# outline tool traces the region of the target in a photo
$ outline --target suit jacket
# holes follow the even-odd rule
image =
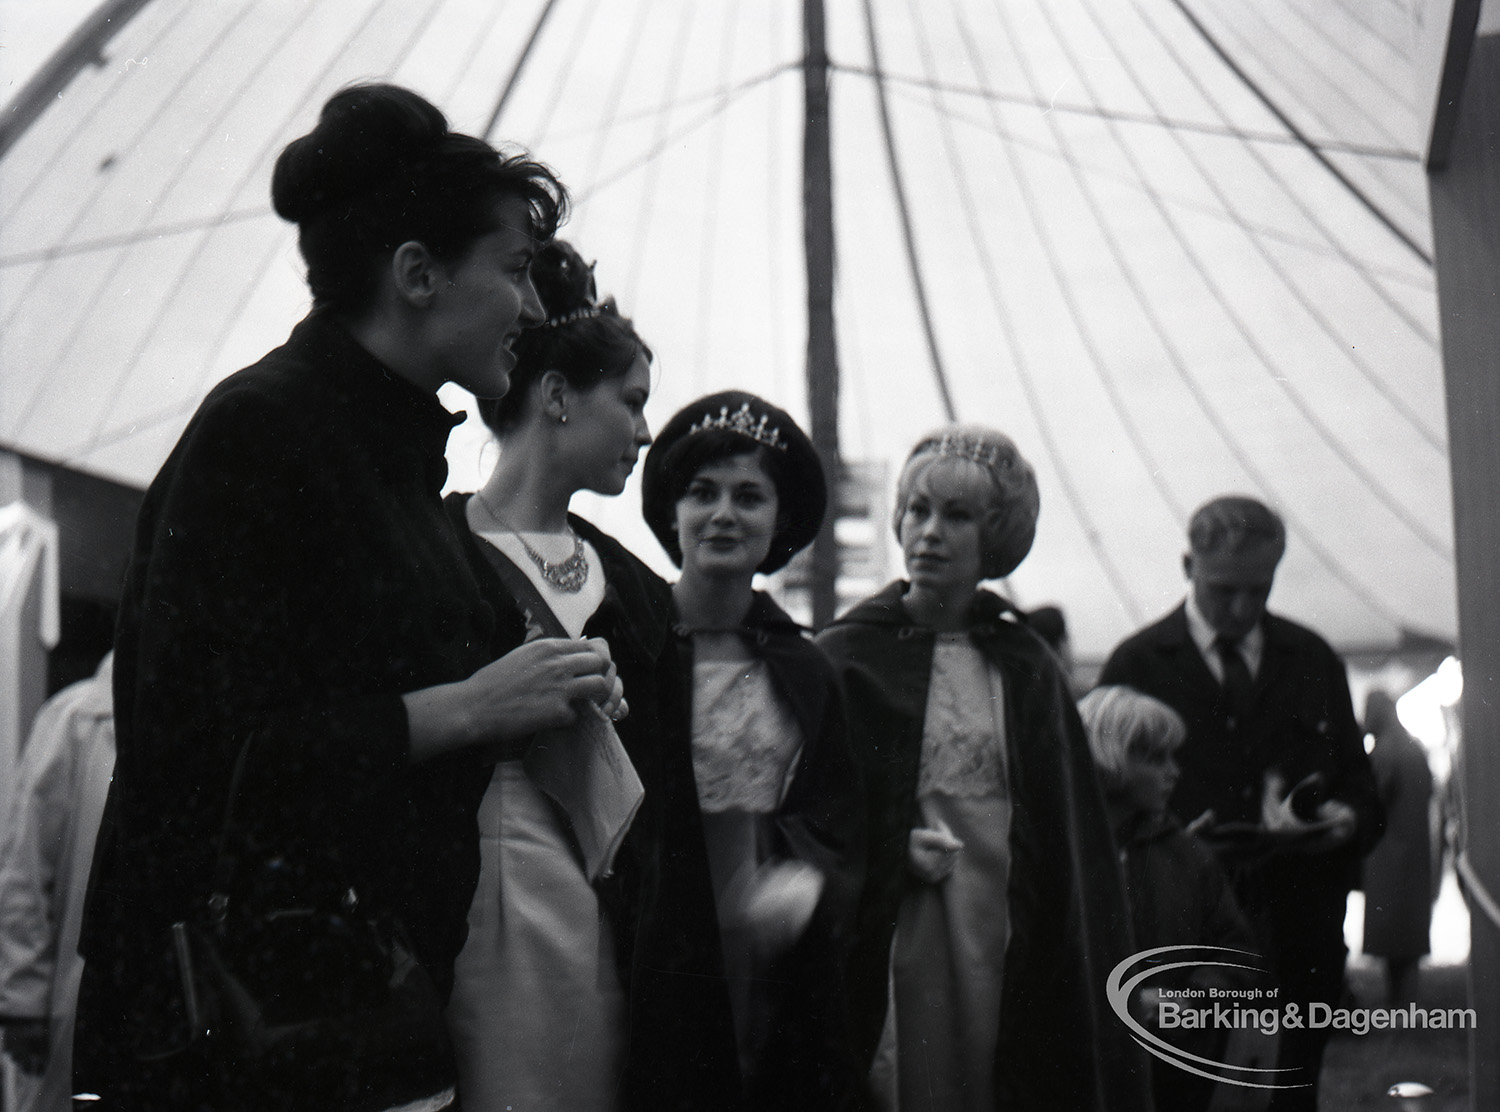
[[[1236,722],[1223,693],[1188,631],[1185,604],[1118,645],[1104,666],[1099,683],[1130,686],[1172,706],[1187,723],[1187,741],[1176,754],[1181,773],[1171,807],[1185,823],[1211,808],[1219,822],[1259,823],[1265,773],[1280,770],[1289,786],[1315,771],[1323,776],[1329,796],[1353,806],[1359,821],[1354,842],[1326,854],[1276,855],[1228,863],[1241,904],[1260,929],[1272,959],[1281,950],[1341,949],[1345,896],[1356,881],[1359,859],[1380,836],[1382,820],[1375,784],[1352,707],[1343,663],[1325,641],[1306,627],[1269,614],[1264,619],[1265,647],[1247,708]]]

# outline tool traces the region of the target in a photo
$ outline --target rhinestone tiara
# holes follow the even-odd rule
[[[604,310],[600,305],[580,307],[555,317],[549,318],[537,327],[544,328],[555,328],[579,320],[601,316]]]
[[[973,437],[959,433],[944,433],[932,449],[938,456],[963,459],[991,468],[999,467],[1001,460],[1001,452],[998,446],[988,445]]]
[[[751,412],[750,403],[746,402],[732,412],[727,405],[720,407],[717,415],[708,412],[688,429],[689,434],[718,430],[726,431],[747,437],[765,446],[781,451],[786,451],[789,445],[781,437],[779,427],[771,426],[769,416],[764,414],[757,417]]]

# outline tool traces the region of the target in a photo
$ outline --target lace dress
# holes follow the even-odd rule
[[[734,633],[695,633],[692,725],[693,761],[720,927],[724,958],[743,1072],[748,1076],[756,1071],[759,1053],[769,1035],[770,1002],[756,982],[763,981],[771,960],[763,941],[741,914],[751,889],[762,878],[771,824],[791,782],[804,741],[796,720],[775,691],[767,664],[753,655],[741,636]]]
[[[478,815],[482,870],[468,916],[469,935],[455,965],[455,987],[446,1013],[459,1065],[459,1093],[465,1112],[609,1112],[617,1106],[628,1010],[617,970],[612,937],[594,889],[586,880],[574,842],[556,808],[529,779],[520,760],[498,761]],[[533,581],[570,634],[577,636],[604,596],[604,575],[598,553],[586,546],[592,574],[582,592],[562,593],[543,579],[511,535],[483,533],[483,539],[504,551]],[[546,544],[546,535],[527,534],[534,548]]]
[[[936,884],[916,883],[899,907],[891,968],[893,989],[880,1070],[875,1079],[888,1107],[904,1112],[994,1112],[994,1076],[1005,953],[1010,930],[1007,896],[1010,867],[1009,837],[1012,805],[1006,767],[1002,679],[965,634],[940,634],[935,645],[923,733],[917,802],[925,827],[944,825],[963,843],[951,875]]]

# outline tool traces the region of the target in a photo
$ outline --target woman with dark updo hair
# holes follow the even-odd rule
[[[592,269],[569,244],[556,240],[539,251],[532,272],[547,319],[519,337],[510,393],[479,405],[501,448],[497,465],[478,493],[448,497],[455,524],[472,536],[474,571],[497,619],[490,651],[500,653],[550,630],[606,646],[625,690],[628,712],[617,723],[625,783],[637,778],[644,794],[611,863],[589,849],[615,789],[570,802],[568,784],[583,781],[585,759],[565,759],[560,792],[547,773],[548,754],[588,752],[578,735],[598,725],[586,722],[570,735],[552,732],[501,749],[479,813],[482,866],[447,1016],[458,1055],[465,1112],[503,1112],[507,1108],[577,1112],[735,1109],[740,1099],[730,1006],[724,985],[703,832],[694,800],[691,758],[674,723],[682,716],[674,657],[668,652],[671,596],[669,587],[617,541],[568,509],[575,492],[619,495],[651,435],[643,412],[651,389],[651,351],[611,300],[598,300]]]
[[[622,693],[603,646],[545,637],[501,656],[490,650],[495,619],[441,499],[447,437],[457,420],[435,398],[447,381],[487,398],[505,394],[521,330],[544,319],[529,269],[566,210],[566,191],[545,166],[449,130],[443,114],[415,93],[389,85],[362,85],[334,94],[314,130],[282,151],[272,180],[275,211],[298,225],[314,306],[285,344],[211,390],[144,497],[117,630],[114,683],[119,755],[95,862],[80,949],[87,959],[79,1005],[75,1083],[107,1109],[443,1109],[455,1099],[452,1056],[439,1039],[368,1053],[310,1034],[292,1062],[246,1064],[195,1011],[194,928],[228,941],[276,907],[287,931],[306,921],[307,949],[247,954],[280,989],[265,1000],[303,1020],[314,1001],[349,988],[323,955],[337,931],[381,923],[405,942],[439,1002],[448,990],[479,865],[474,829],[489,748],[573,721],[587,704],[618,714]],[[227,824],[228,889],[216,863]]]

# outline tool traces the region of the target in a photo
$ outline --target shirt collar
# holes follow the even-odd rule
[[[1193,592],[1189,589],[1185,602],[1185,612],[1190,636],[1215,678],[1223,682],[1223,664],[1214,645],[1218,635],[1198,607]],[[1263,622],[1258,624],[1237,643],[1237,648],[1253,677],[1258,675],[1264,652],[1265,637]]]

